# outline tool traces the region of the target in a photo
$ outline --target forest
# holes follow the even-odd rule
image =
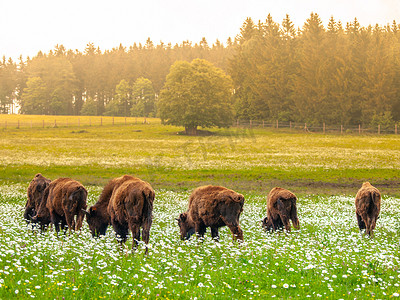
[[[101,115],[158,117],[157,104],[159,96],[171,67],[177,61],[192,61],[198,58],[206,60],[224,71],[233,81],[232,97],[229,101],[236,120],[273,120],[298,122],[352,125],[361,124],[383,124],[392,125],[400,120],[400,26],[394,20],[392,24],[361,26],[356,18],[351,22],[343,24],[332,17],[325,27],[318,14],[312,12],[301,28],[296,28],[288,15],[282,22],[275,22],[270,14],[262,21],[254,22],[250,17],[245,20],[236,37],[230,38],[224,43],[217,40],[211,45],[204,37],[198,44],[187,41],[174,45],[161,43],[155,44],[149,37],[145,44],[136,43],[128,47],[121,46],[108,50],[102,50],[92,43],[88,43],[84,51],[66,49],[62,44],[47,53],[40,52],[34,57],[15,61],[4,56],[0,63],[0,113],[42,114],[51,115]]]

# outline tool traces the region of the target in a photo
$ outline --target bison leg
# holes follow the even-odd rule
[[[197,237],[203,239],[204,237],[205,232],[206,234],[206,226],[201,222],[199,222],[195,224],[195,230]]]
[[[371,237],[375,236],[374,235],[373,231],[376,225],[376,220],[373,216],[370,220],[370,222],[368,230],[368,235]]]
[[[81,210],[80,210],[77,215],[76,219],[75,230],[78,231],[81,229],[85,215],[85,212]]]
[[[297,209],[296,205],[293,204],[291,210],[290,218],[292,221],[293,225],[295,228],[296,229],[300,229],[299,220],[297,216]]]
[[[124,244],[126,242],[128,235],[128,228],[127,224],[122,224],[115,220],[113,220],[112,223],[113,229],[115,230],[117,238],[121,244]]]
[[[280,218],[284,226],[286,231],[289,232],[291,231],[291,228],[289,218],[285,215],[281,215]]]
[[[140,239],[140,228],[139,224],[135,223],[131,223],[129,226],[132,233],[133,242],[132,243],[132,249],[136,249],[139,241]]]
[[[145,254],[149,253],[148,252],[148,248],[147,246],[149,242],[150,233],[150,229],[152,224],[152,219],[150,215],[144,222],[143,226],[142,235],[143,241],[144,241],[146,245],[146,249]]]
[[[53,211],[51,212],[50,213],[51,223],[54,224],[55,229],[57,234],[57,236],[60,230],[60,224],[62,227],[62,223],[64,219],[64,218]]]
[[[74,215],[68,212],[64,211],[65,215],[65,219],[68,226],[68,230],[70,233],[73,228],[74,230],[75,223],[74,219]]]
[[[358,226],[361,232],[364,229],[366,229],[365,223],[362,219],[362,217],[358,214],[356,213],[357,220],[358,222]]]
[[[62,217],[61,220],[61,229],[64,230],[64,233],[65,235],[68,227],[67,224],[65,217]]]
[[[216,241],[217,242],[219,242],[219,228],[214,226],[212,227],[211,228],[211,233],[212,239]]]

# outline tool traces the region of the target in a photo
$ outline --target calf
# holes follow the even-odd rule
[[[86,212],[86,220],[88,224],[93,237],[98,237],[105,234],[108,227],[111,223],[110,216],[108,212],[108,205],[113,192],[116,189],[123,183],[128,180],[133,180],[138,178],[129,175],[126,175],[110,180],[108,184],[104,187],[98,201],[94,205],[90,207],[88,212]]]
[[[359,190],[356,195],[355,201],[356,211],[356,215],[360,231],[365,230],[366,234],[372,237],[373,235],[373,231],[376,225],[376,222],[379,217],[381,202],[381,195],[378,189],[372,186],[369,182],[365,182]]]
[[[181,214],[177,220],[180,228],[181,240],[189,239],[195,232],[199,237],[203,237],[207,227],[211,227],[211,234],[212,238],[218,241],[219,237],[218,229],[223,226],[228,226],[233,235],[233,239],[243,241],[243,232],[239,225],[239,219],[240,215],[243,210],[244,200],[244,196],[232,190],[219,186],[213,186],[209,185],[196,188],[189,197],[189,205],[187,211]]]
[[[300,229],[299,221],[297,215],[297,210],[296,203],[297,199],[295,195],[291,192],[285,189],[279,187],[275,187],[269,192],[267,199],[267,217],[263,218],[262,225],[265,231],[273,231],[283,229],[284,226],[287,232],[291,231],[290,220],[292,220],[293,225],[296,229]]]
[[[49,186],[51,180],[46,178],[39,173],[38,172],[29,184],[27,194],[27,201],[25,206],[24,217],[27,223],[31,222],[33,216],[35,216],[42,200],[45,189]]]
[[[49,186],[46,189],[38,212],[35,218],[43,225],[50,223],[54,224],[56,231],[59,232],[60,228],[60,223],[63,230],[67,225],[69,230],[79,230],[81,227],[85,213],[84,212],[86,208],[87,192],[83,185],[73,179],[67,178],[60,178],[51,182]]]
[[[152,212],[155,193],[150,184],[137,178],[133,178],[124,181],[116,188],[114,190],[110,199],[107,210],[110,217],[111,224],[120,240],[121,244],[125,243],[127,239],[129,230],[132,232],[133,240],[132,248],[135,249],[140,238],[140,227],[142,227],[142,239],[148,246],[150,230],[152,223]],[[146,254],[148,250],[146,247]]]

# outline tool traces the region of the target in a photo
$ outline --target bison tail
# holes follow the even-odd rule
[[[380,195],[375,192],[371,192],[369,195],[369,199],[367,207],[367,214],[370,215],[374,214],[378,209],[379,202],[380,200]]]
[[[154,191],[150,190],[143,190],[142,193],[144,198],[143,215],[144,219],[150,219],[152,218],[153,204],[155,196]]]

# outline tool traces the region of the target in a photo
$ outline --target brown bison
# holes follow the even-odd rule
[[[219,186],[213,186],[209,185],[196,188],[190,196],[188,208],[186,212],[179,214],[178,223],[180,230],[181,240],[189,239],[195,232],[198,237],[203,238],[207,227],[211,227],[211,234],[212,238],[218,241],[219,237],[218,231],[221,226],[228,226],[233,235],[233,239],[243,241],[243,232],[239,225],[239,219],[240,215],[243,210],[244,200],[244,196],[232,190]]]
[[[97,237],[100,235],[105,235],[107,228],[111,223],[110,216],[108,212],[108,207],[113,191],[119,187],[123,183],[128,180],[133,180],[138,178],[129,175],[125,175],[111,180],[104,188],[98,200],[94,205],[90,207],[88,212],[86,214],[86,220],[88,224],[93,237]]]
[[[378,189],[373,186],[368,182],[365,182],[359,190],[356,195],[355,202],[356,209],[356,213],[358,224],[360,231],[364,229],[367,231],[365,231],[369,236],[373,236],[373,231],[376,225],[376,222],[379,217],[381,201],[381,195]]]
[[[274,187],[269,193],[267,199],[267,217],[263,218],[262,225],[265,231],[273,231],[283,229],[283,227],[289,232],[291,229],[290,220],[292,220],[293,225],[296,229],[300,229],[299,221],[297,215],[297,210],[296,203],[297,199],[295,195],[291,192],[285,189],[278,187]]]
[[[27,200],[24,213],[24,218],[28,223],[32,221],[32,217],[35,216],[42,200],[45,189],[49,186],[51,180],[46,178],[39,173],[38,172],[29,184],[27,194]]]
[[[50,223],[54,224],[56,231],[59,232],[61,223],[61,228],[65,229],[67,225],[69,230],[78,230],[81,228],[86,208],[87,192],[83,185],[73,179],[67,178],[60,178],[51,182],[49,186],[45,190],[42,202],[36,216],[34,217],[42,226]]]
[[[150,184],[137,178],[133,178],[123,182],[120,186],[114,189],[108,205],[108,211],[112,225],[121,243],[122,244],[126,242],[129,230],[132,232],[133,240],[132,248],[135,249],[140,238],[140,227],[142,227],[142,238],[147,247],[149,240],[150,230],[152,223],[152,212],[155,193]]]

